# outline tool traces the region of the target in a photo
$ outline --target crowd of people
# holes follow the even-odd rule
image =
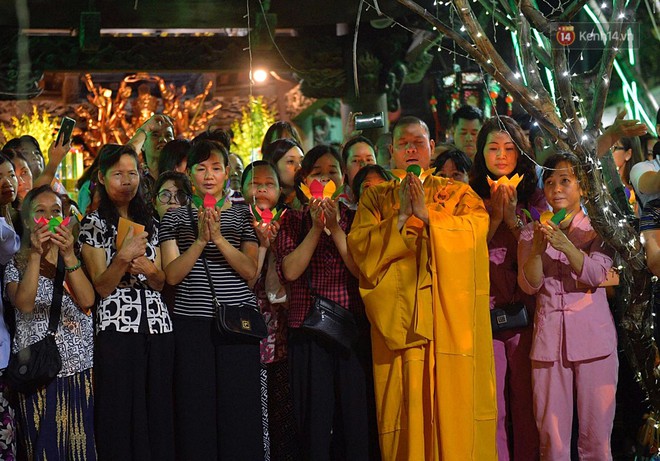
[[[263,138],[262,159],[246,165],[232,151],[230,132],[211,128],[192,139],[177,139],[171,121],[158,113],[141,125],[127,145],[105,144],[79,180],[77,202],[68,197],[55,174],[70,145],[61,140],[49,147],[47,166],[37,141],[29,135],[7,141],[0,157],[0,262],[4,267],[0,305],[0,370],[6,367],[10,356],[47,335],[58,272],[64,276],[60,318],[55,337],[63,365],[57,377],[32,393],[15,392],[0,375],[0,459],[11,460],[439,460],[569,460],[574,435],[580,459],[613,459],[610,446],[618,375],[617,336],[606,288],[615,254],[594,230],[582,202],[581,163],[571,152],[553,152],[511,117],[499,116],[485,120],[480,110],[466,105],[453,114],[451,144],[436,146],[424,121],[403,115],[376,144],[359,134],[339,146],[315,145],[305,153],[298,131],[288,122],[276,122]],[[660,157],[644,126],[621,116],[598,139],[598,156],[613,161],[626,197],[624,215],[640,215],[650,271],[660,276]],[[319,298],[350,313],[351,340],[342,341],[309,326]],[[263,340],[229,331],[220,317],[225,305],[256,308],[266,323],[267,335]]]

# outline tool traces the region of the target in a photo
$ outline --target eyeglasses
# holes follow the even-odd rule
[[[613,151],[622,150],[626,150],[625,147],[621,146],[613,146],[612,149]]]
[[[161,190],[157,195],[159,202],[163,204],[170,204],[173,198],[177,204],[181,205],[187,205],[189,201],[189,197],[183,190],[178,190],[175,194],[168,190]]]

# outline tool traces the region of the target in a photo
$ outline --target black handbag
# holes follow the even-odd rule
[[[62,258],[58,257],[57,270],[54,282],[54,289],[50,311],[48,331],[44,338],[11,355],[5,374],[8,385],[13,390],[26,394],[31,394],[37,391],[40,387],[48,385],[57,375],[62,367],[62,363],[55,339],[55,335],[60,318],[63,292],[64,266]]]
[[[312,305],[300,328],[313,334],[331,341],[345,349],[349,350],[359,337],[359,331],[353,313],[332,300],[319,295],[312,295]]]
[[[491,324],[493,334],[500,332],[518,328],[523,328],[530,325],[528,313],[525,305],[521,302],[517,302],[490,310]]]
[[[220,302],[217,297],[212,279],[206,259],[202,253],[201,258],[205,269],[213,299],[215,314],[216,326],[219,332],[223,335],[239,339],[258,340],[264,339],[268,334],[266,323],[261,313],[257,307],[247,304],[234,305]],[[197,230],[194,225],[191,205],[189,203],[188,210],[191,225],[195,237],[197,237]]]

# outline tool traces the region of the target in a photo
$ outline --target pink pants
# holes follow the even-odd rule
[[[534,417],[532,402],[531,362],[529,356],[532,339],[533,328],[503,332],[495,335],[493,341],[496,371],[497,387],[498,419],[497,436],[498,461],[535,461],[539,459],[539,440]]]
[[[585,361],[569,362],[564,351],[560,362],[532,361],[532,374],[534,394],[534,410],[540,438],[541,461],[569,461],[574,403],[574,395],[576,399],[579,425],[578,452],[580,461],[612,461],[610,439],[615,411],[615,398],[618,370],[618,358],[615,350],[610,356]]]

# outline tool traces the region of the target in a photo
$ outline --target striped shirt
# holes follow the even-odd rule
[[[215,314],[212,296],[202,258],[199,258],[186,276],[175,288],[176,292],[173,313],[180,316],[214,318]],[[255,296],[248,286],[246,281],[231,267],[214,243],[210,241],[205,248],[203,254],[207,261],[216,294],[220,302],[237,305],[244,304],[257,305]],[[242,242],[251,242],[258,243],[252,224],[253,219],[247,205],[236,204],[221,213],[221,234],[235,248],[240,249]],[[188,207],[180,207],[166,213],[161,222],[159,232],[160,241],[176,240],[180,253],[184,253],[195,242],[196,234],[191,227]],[[194,229],[198,227],[197,211],[192,211]]]

